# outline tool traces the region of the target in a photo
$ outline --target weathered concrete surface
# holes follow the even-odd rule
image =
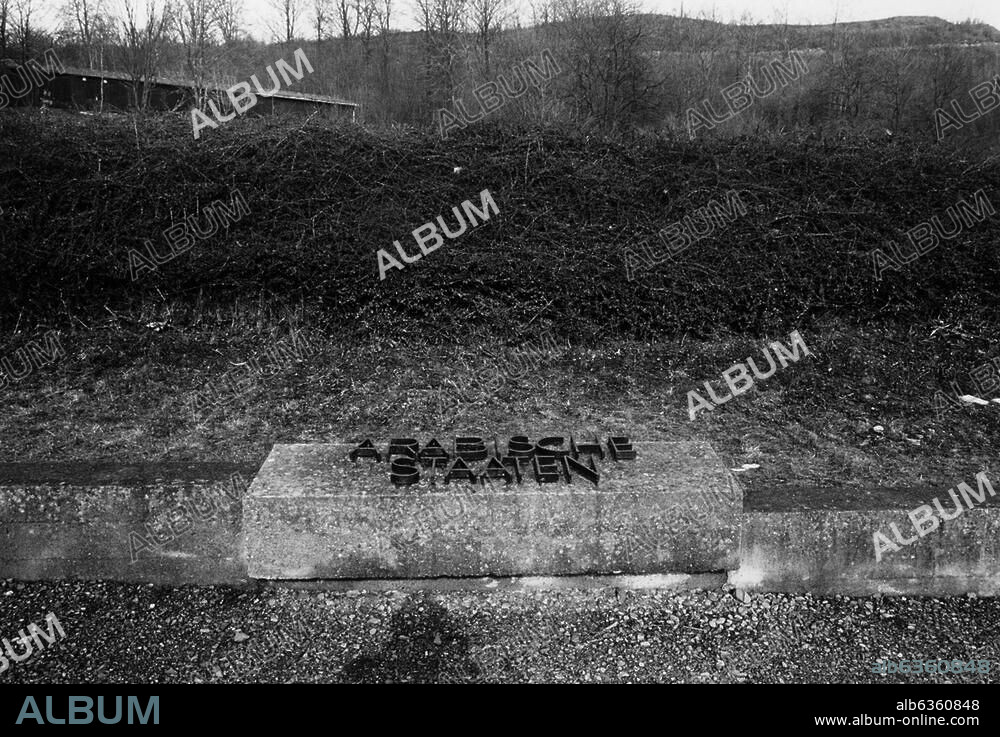
[[[1000,595],[1000,496],[991,497],[952,520],[940,522],[937,529],[896,551],[884,551],[877,561],[873,537],[877,530],[896,542],[889,525],[894,522],[904,539],[915,535],[908,512],[939,497],[946,511],[953,510],[946,486],[918,489],[850,489],[780,488],[748,495],[742,522],[740,568],[730,574],[730,582],[747,590],[863,595],[875,593],[941,595],[972,593]]]
[[[0,578],[37,579],[81,578],[145,581],[161,583],[231,583],[247,580],[241,550],[241,502],[231,485],[230,474],[239,473],[249,482],[256,469],[230,464],[149,464],[130,466],[115,464],[46,463],[42,464],[0,464]],[[150,549],[135,537],[135,563],[130,548],[131,532],[150,542]],[[200,515],[186,523],[184,510],[192,510],[196,504]],[[153,533],[163,542],[157,545]]]
[[[520,591],[524,592],[598,589],[645,590],[695,590],[720,589],[727,584],[727,572],[714,573],[587,576],[535,576],[496,578],[487,577],[400,579],[316,579],[296,580],[288,579],[255,581],[261,588],[340,592],[345,591],[377,592],[400,591],[483,591]]]
[[[602,462],[599,488],[575,476],[572,484],[537,485],[528,473],[522,487],[481,489],[465,481],[396,489],[388,483],[388,463],[352,465],[341,460],[352,446],[276,446],[246,506],[247,537],[242,534],[243,505],[232,497],[229,479],[234,471],[251,480],[257,469],[233,464],[0,464],[0,578],[39,579],[82,578],[174,583],[238,583],[248,581],[244,544],[250,545],[253,577],[299,579],[298,586],[362,588],[519,588],[602,585],[652,587],[718,585],[718,577],[705,574],[729,569],[731,583],[749,590],[853,594],[1000,595],[1000,495],[994,496],[915,542],[876,561],[872,534],[895,523],[904,535],[912,534],[907,512],[938,497],[949,507],[946,485],[918,489],[784,486],[755,491],[742,501],[738,486],[706,444],[636,442],[638,461]],[[176,511],[192,501],[211,511],[185,529]],[[154,542],[131,563],[128,537],[134,532]],[[332,491],[335,482],[351,489],[349,493]],[[151,533],[174,538],[159,545]],[[714,490],[721,492],[710,498],[693,493]]]
[[[742,491],[707,443],[634,442],[639,457],[632,461],[600,461],[600,486],[574,476],[572,483],[538,484],[527,471],[523,485],[504,486],[502,480],[486,489],[464,480],[433,484],[424,478],[415,486],[395,488],[389,483],[389,464],[360,460],[354,465],[346,457],[353,444],[275,446],[250,488],[243,504],[249,576],[263,579],[476,577],[485,576],[692,573],[727,570],[737,567],[737,529]]]

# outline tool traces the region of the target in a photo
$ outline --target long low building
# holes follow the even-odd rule
[[[182,80],[159,78],[152,81],[136,80],[130,75],[119,72],[68,67],[53,69],[50,65],[48,79],[35,78],[42,83],[32,87],[28,93],[10,101],[15,106],[46,106],[93,111],[110,111],[136,109],[145,94],[147,109],[165,111],[184,111],[194,105],[194,84]],[[304,115],[317,113],[332,119],[349,119],[356,123],[358,104],[336,97],[283,90],[258,96],[258,102],[246,114],[293,114]],[[7,84],[1,77],[8,77],[19,89],[26,74],[24,66],[6,59],[0,61],[0,83]],[[206,92],[224,109],[231,108],[224,87],[210,86]]]

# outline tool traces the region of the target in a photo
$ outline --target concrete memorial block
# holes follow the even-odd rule
[[[737,483],[707,443],[630,442],[625,436],[597,438],[554,433],[503,439],[472,434],[455,438],[400,438],[352,443],[275,445],[248,491],[244,503],[244,528],[249,577],[273,579],[406,578],[543,575],[691,573],[732,569],[737,566],[738,524],[743,500]]]
[[[246,580],[240,540],[241,499],[246,483],[233,480],[253,478],[253,469],[233,464],[209,463],[166,463],[137,465],[70,463],[0,463],[0,578],[37,579],[85,578],[176,583],[228,583]]]

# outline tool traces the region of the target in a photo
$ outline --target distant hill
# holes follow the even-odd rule
[[[878,20],[816,25],[761,24],[757,25],[728,24],[709,20],[662,15],[648,14],[642,16],[644,26],[659,40],[672,50],[704,50],[708,42],[714,50],[738,45],[746,49],[748,41],[761,51],[794,48],[814,48],[828,46],[834,39],[853,38],[870,47],[895,46],[920,46],[993,43],[1000,43],[1000,31],[985,23],[952,23],[936,17],[920,16],[902,16]]]

